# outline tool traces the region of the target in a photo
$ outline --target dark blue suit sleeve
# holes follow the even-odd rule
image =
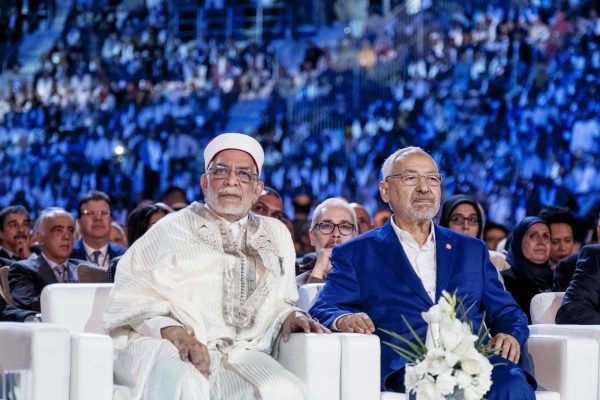
[[[483,272],[483,290],[481,302],[486,315],[486,319],[490,325],[489,327],[492,335],[499,333],[509,334],[516,338],[522,348],[523,347],[529,335],[528,320],[526,315],[520,308],[510,293],[505,290],[498,278],[498,273],[496,269],[489,260],[489,252],[482,241],[481,246],[484,261]]]
[[[331,328],[333,323],[339,316],[350,313],[360,312],[360,290],[350,252],[345,248],[334,247],[331,260],[333,268],[327,277],[327,281],[317,300],[308,312],[324,325]]]
[[[15,263],[11,265],[9,272],[9,283],[12,299],[15,306],[22,309],[40,312],[40,299],[41,291],[34,271],[19,263]]]
[[[556,323],[561,324],[600,324],[600,314],[599,310],[600,302],[600,245],[584,246],[578,258],[573,278],[563,298],[563,302],[556,315]]]

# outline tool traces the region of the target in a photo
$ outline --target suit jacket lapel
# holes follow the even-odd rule
[[[384,264],[390,267],[398,277],[404,281],[415,293],[430,304],[433,304],[423,285],[421,280],[410,263],[402,246],[392,226],[389,219],[379,233],[379,239],[382,246],[382,255]]]
[[[436,252],[436,301],[439,299],[443,290],[447,289],[450,278],[454,267],[456,250],[455,248],[456,244],[455,240],[444,230],[439,228],[436,224],[435,226]]]
[[[48,284],[53,283],[58,283],[58,281],[54,273],[49,265],[44,258],[40,255],[39,259],[38,257],[39,262],[38,267],[38,272],[39,274]]]

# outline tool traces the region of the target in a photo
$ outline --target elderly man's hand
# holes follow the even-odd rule
[[[207,347],[198,341],[183,328],[178,326],[173,326],[160,329],[163,338],[171,341],[178,350],[183,361],[190,361],[206,378],[210,373],[210,359]]]
[[[330,330],[320,324],[320,323],[303,313],[295,311],[289,314],[285,320],[281,329],[281,333],[283,341],[288,341],[291,333],[296,332],[301,332],[308,333],[312,332],[319,333],[330,333]]]
[[[19,258],[24,259],[28,259],[31,255],[31,251],[29,245],[29,240],[27,239],[23,239],[19,238],[16,242],[16,249],[15,253]]]
[[[332,268],[331,262],[331,258],[332,248],[322,248],[317,255],[317,259],[315,263],[311,276],[324,280],[326,276]]]
[[[500,349],[499,355],[504,358],[509,360],[515,363],[518,363],[520,358],[520,346],[516,338],[511,335],[502,333],[497,333],[492,339],[489,344],[490,347],[494,349]]]
[[[337,321],[336,326],[339,332],[344,332],[355,333],[368,334],[372,334],[375,330],[374,324],[368,315],[364,313],[355,313],[342,316]]]

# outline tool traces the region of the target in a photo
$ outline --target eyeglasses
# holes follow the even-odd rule
[[[259,176],[246,170],[240,169],[233,170],[231,167],[221,165],[217,165],[209,170],[207,173],[215,179],[228,179],[232,171],[233,171],[239,181],[239,182],[247,184]]]
[[[336,227],[337,227],[340,234],[344,236],[350,235],[356,231],[356,229],[354,225],[350,223],[344,222],[339,224],[335,224],[330,222],[322,222],[313,226],[313,230],[317,229],[323,234],[327,235],[332,234]]]
[[[403,186],[415,186],[420,182],[420,178],[424,178],[428,186],[440,186],[442,179],[442,175],[438,174],[429,174],[423,175],[411,173],[399,173],[401,174],[390,175],[385,178],[386,180],[398,178]]]
[[[478,217],[473,215],[465,218],[464,216],[460,215],[452,215],[454,216],[450,217],[449,222],[455,225],[463,225],[465,220],[467,221],[469,225],[474,226],[479,225],[480,221]]]
[[[110,211],[104,211],[106,210],[100,211],[95,211],[87,210],[83,210],[82,213],[83,216],[96,217],[94,216],[105,217],[110,216]]]

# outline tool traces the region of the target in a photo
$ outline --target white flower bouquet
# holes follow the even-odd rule
[[[445,291],[438,303],[422,314],[423,319],[427,322],[428,326],[425,342],[420,338],[404,317],[402,317],[413,337],[414,342],[393,332],[381,329],[384,332],[406,344],[410,350],[389,342],[383,342],[390,346],[400,355],[408,360],[405,371],[405,386],[407,393],[416,396],[417,400],[446,400],[450,399],[465,400],[482,400],[492,385],[491,375],[493,366],[489,360],[490,356],[498,353],[485,345],[485,339],[489,332],[481,325],[477,334],[473,333],[472,324],[457,317],[457,307],[460,308],[462,316],[466,318],[468,310],[464,310],[462,302],[457,302],[456,294],[451,295]]]

